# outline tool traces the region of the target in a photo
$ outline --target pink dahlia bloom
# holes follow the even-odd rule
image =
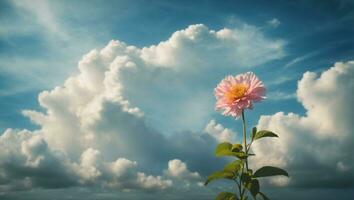
[[[216,104],[216,110],[223,111],[223,115],[230,116],[237,118],[241,116],[243,109],[253,109],[253,102],[257,102],[265,98],[265,94],[266,90],[263,84],[254,73],[250,72],[246,73],[235,76],[228,76],[223,79],[214,90],[217,101]]]

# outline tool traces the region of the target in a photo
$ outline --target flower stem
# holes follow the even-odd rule
[[[246,131],[246,124],[244,114],[244,110],[242,110],[242,115],[243,131],[243,135],[244,145],[245,153],[247,154],[248,151],[247,146]],[[245,160],[246,165],[246,169],[248,172],[248,160],[247,156]]]
[[[240,183],[236,180],[235,179],[236,184],[237,184],[240,197],[241,200],[243,196],[242,197],[242,192],[241,189],[242,191],[241,186],[241,180]]]

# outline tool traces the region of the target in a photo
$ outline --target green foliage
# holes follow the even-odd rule
[[[262,131],[254,132],[256,133],[252,132],[252,140],[256,140],[264,137],[278,137],[278,135],[270,131],[266,130],[260,130]]]
[[[246,186],[250,183],[252,179],[251,178],[251,177],[249,173],[242,173],[240,179],[242,183]]]
[[[247,188],[254,197],[258,194],[260,189],[259,182],[258,180],[253,178],[252,175],[252,170],[248,170],[250,171],[246,173],[242,173],[240,177],[241,183],[245,186],[243,187]]]
[[[233,144],[231,150],[231,151],[236,152],[241,152],[243,148],[241,144]]]
[[[216,172],[215,172],[208,176],[208,177],[205,183],[203,184],[206,185],[209,183],[209,182],[220,179],[226,179],[233,180],[235,177],[234,173],[226,171],[218,171]]]
[[[239,200],[239,198],[237,198],[236,194],[228,192],[221,192],[217,195],[216,200]]]
[[[256,197],[256,196],[259,192],[260,188],[259,181],[256,179],[252,179],[251,182],[248,187],[247,187],[253,196]]]
[[[257,128],[255,127],[252,128],[251,137],[253,141],[254,139],[254,138],[257,132]]]
[[[269,166],[265,166],[259,169],[254,173],[253,177],[260,178],[258,177],[263,177],[274,176],[281,175],[289,177],[288,173],[284,170],[280,168]]]
[[[238,194],[227,192],[222,192],[217,195],[216,200],[246,200],[252,196],[254,200],[260,197],[264,200],[270,200],[267,196],[261,192],[258,178],[264,177],[281,175],[284,176],[289,176],[285,170],[275,167],[270,166],[266,166],[262,167],[253,173],[253,170],[248,168],[248,157],[256,154],[249,153],[252,143],[256,140],[266,137],[278,137],[278,135],[270,131],[266,130],[262,130],[258,131],[256,127],[253,127],[251,133],[251,140],[247,145],[246,136],[246,131],[244,118],[243,117],[244,137],[243,145],[238,143],[234,144],[227,142],[220,143],[216,148],[215,153],[217,157],[225,156],[229,156],[237,158],[237,159],[229,163],[224,167],[222,171],[218,171],[211,174],[206,180],[205,185],[215,180],[224,179],[233,180],[237,185],[238,190]]]
[[[230,163],[225,166],[223,171],[226,172],[230,172],[234,174],[236,176],[238,175],[241,170],[242,172],[243,165],[243,161],[239,160],[236,160]]]
[[[246,153],[242,151],[238,151],[238,152],[233,151],[233,146],[232,144],[227,142],[223,142],[218,145],[215,151],[215,155],[219,157],[222,156],[232,156],[236,157],[240,159],[243,159],[247,158],[247,157]]]

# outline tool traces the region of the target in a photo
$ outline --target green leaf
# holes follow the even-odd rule
[[[233,152],[238,152],[242,151],[243,147],[241,144],[233,144],[231,150]]]
[[[249,190],[250,190],[251,194],[255,197],[259,192],[260,187],[259,182],[257,179],[252,179]]]
[[[217,171],[219,172],[215,172],[208,176],[207,180],[205,180],[207,181],[203,184],[206,185],[210,182],[218,179],[228,179],[232,180],[234,178],[234,174],[231,172]]]
[[[241,159],[246,159],[249,155],[242,151],[243,152],[234,152],[234,154],[233,155],[238,158]]]
[[[251,176],[247,173],[242,173],[240,179],[241,177],[241,182],[247,187],[248,184],[251,183]]]
[[[221,192],[217,195],[216,200],[239,200],[236,196],[236,194],[228,192]]]
[[[236,176],[242,169],[243,165],[243,161],[239,160],[235,160],[237,161],[234,161],[228,164],[224,167],[224,172],[230,172],[235,174]]]
[[[254,135],[253,140],[255,140],[265,137],[278,137],[278,135],[270,131],[264,130],[260,130],[262,131],[259,131]]]
[[[253,177],[257,177],[255,178],[261,177],[274,176],[281,175],[289,177],[288,173],[284,170],[280,168],[269,166],[265,166],[259,169],[254,173]]]
[[[232,144],[228,142],[224,142],[219,144],[218,145],[216,148],[215,152],[216,156],[223,156],[227,153],[231,152],[232,146]]]
[[[240,159],[244,159],[247,158],[247,154],[246,153],[242,151],[238,152],[233,152],[232,149],[232,144],[227,142],[223,142],[218,145],[215,151],[215,155],[219,157],[222,156],[232,156],[236,157]]]
[[[264,200],[270,200],[264,193],[260,192],[258,193],[263,199]]]
[[[251,136],[252,140],[253,140],[257,132],[257,128],[255,127],[252,128],[252,132]]]

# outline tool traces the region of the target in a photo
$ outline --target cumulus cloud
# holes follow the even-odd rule
[[[63,152],[51,150],[47,143],[40,134],[31,133],[28,131],[16,131],[9,129],[0,137],[0,143],[2,147],[5,147],[4,151],[0,153],[1,185],[0,189],[4,191],[15,190],[30,189],[34,187],[55,188],[75,186],[94,185],[99,185],[123,189],[142,189],[155,190],[168,188],[172,185],[172,181],[164,179],[160,176],[145,175],[145,173],[137,171],[137,163],[124,158],[120,158],[113,162],[108,162],[104,161],[99,151],[95,149],[90,148],[84,151],[81,156],[79,162],[72,162]]]
[[[0,138],[2,150],[0,154],[0,190],[30,189],[35,187],[54,188],[76,186],[91,186],[104,187],[122,190],[139,190],[146,191],[167,189],[173,185],[173,180],[180,178],[190,181],[194,181],[223,164],[224,160],[214,158],[213,152],[217,140],[231,138],[231,131],[213,122],[207,126],[205,135],[201,130],[205,125],[203,119],[207,119],[211,111],[204,108],[212,108],[213,100],[209,86],[205,86],[205,81],[216,75],[211,72],[228,70],[232,67],[253,67],[284,56],[284,41],[267,39],[256,27],[246,25],[239,29],[224,29],[216,31],[200,24],[176,32],[167,40],[152,46],[140,48],[128,45],[120,41],[112,41],[101,50],[94,50],[83,56],[78,65],[78,73],[67,78],[63,85],[39,94],[38,101],[44,111],[26,110],[22,113],[40,127],[34,131],[19,130],[7,130]],[[170,135],[161,133],[166,128],[171,128],[173,124],[182,128]],[[186,131],[197,121],[203,124],[197,131]],[[210,73],[200,73],[201,69]],[[167,166],[168,173],[163,173]],[[179,157],[184,160],[174,160]],[[212,161],[214,165],[208,165]]]
[[[213,112],[214,98],[210,91],[214,88],[218,80],[231,71],[235,73],[246,68],[259,66],[267,62],[285,57],[284,45],[285,47],[285,41],[278,39],[270,39],[264,36],[260,30],[255,26],[245,25],[236,29],[231,29],[225,28],[217,31],[210,29],[204,25],[198,24],[176,32],[167,40],[155,45],[142,48],[139,55],[142,61],[137,62],[136,69],[126,70],[119,72],[121,82],[124,86],[123,95],[147,114],[147,118],[155,124],[159,124],[159,128],[169,131],[174,130],[189,130],[198,131],[205,127],[205,122],[210,120],[211,114]],[[160,121],[167,118],[170,120]],[[143,62],[144,66],[138,64]]]
[[[203,25],[194,25],[176,32],[167,40],[152,46],[140,48],[128,45],[120,41],[112,41],[101,50],[93,50],[84,56],[79,63],[78,73],[68,78],[63,85],[40,93],[38,99],[43,111],[26,110],[22,112],[41,128],[34,131],[8,129],[0,137],[0,191],[32,189],[36,187],[51,188],[78,186],[89,186],[106,187],[121,190],[140,190],[144,191],[161,190],[174,186],[174,181],[182,180],[195,181],[223,165],[225,160],[214,158],[213,153],[216,142],[233,139],[233,132],[210,119],[214,102],[211,91],[215,84],[205,80],[217,80],[233,67],[236,71],[243,67],[252,67],[284,57],[284,41],[267,39],[256,27],[246,25],[238,29],[211,30]],[[351,103],[353,96],[353,61],[345,63],[338,63],[318,77],[315,73],[306,72],[298,85],[297,98],[307,111],[305,116],[292,113],[286,114],[281,112],[268,116],[262,116],[258,123],[258,128],[274,130],[281,137],[277,140],[256,141],[254,148],[256,155],[255,165],[272,164],[286,168],[291,174],[290,182],[280,179],[274,179],[275,183],[302,186],[320,186],[353,185],[353,156],[349,153],[353,143],[353,107]],[[176,133],[172,133],[175,127],[180,127]],[[168,135],[161,132],[172,129]]]
[[[187,163],[185,163],[178,159],[173,159],[168,162],[168,168],[166,172],[168,175],[174,177],[184,179],[200,179],[200,176],[198,172],[190,172],[186,164]]]
[[[117,41],[112,41],[101,50],[94,50],[85,55],[79,63],[79,73],[68,78],[63,85],[40,93],[38,100],[44,111],[24,110],[23,114],[39,125],[40,129],[33,131],[8,129],[0,138],[2,150],[0,154],[0,187],[1,191],[30,189],[35,187],[52,188],[78,186],[98,186],[124,190],[162,190],[174,186],[174,181],[185,180],[197,182],[203,176],[222,165],[224,161],[213,157],[212,153],[217,141],[233,140],[233,132],[212,120],[206,125],[200,126],[204,131],[186,131],[197,121],[204,123],[210,119],[211,110],[204,109],[213,107],[212,85],[205,84],[205,80],[213,79],[218,80],[219,73],[230,70],[230,66],[252,67],[284,56],[283,48],[284,42],[265,38],[255,27],[247,26],[240,29],[224,29],[217,31],[211,30],[203,25],[194,25],[175,33],[167,40],[153,46],[140,48]],[[305,116],[292,113],[286,114],[281,112],[268,116],[262,116],[258,123],[258,128],[274,130],[281,137],[277,140],[256,141],[254,148],[257,158],[255,165],[259,166],[270,163],[286,168],[292,174],[290,181],[281,179],[273,179],[273,183],[300,186],[323,186],[353,185],[353,157],[348,151],[353,145],[352,123],[353,109],[351,102],[353,98],[353,61],[345,63],[337,63],[318,77],[315,73],[307,72],[299,82],[296,96],[306,110]],[[168,135],[161,132],[174,126],[181,127],[176,133]]]
[[[211,120],[207,125],[204,130],[205,132],[214,138],[219,142],[232,141],[234,140],[235,134],[233,131],[227,128],[225,128],[220,124],[218,124],[214,121],[216,120]]]
[[[0,137],[0,145],[2,148],[0,155],[0,164],[1,190],[7,191],[8,190],[19,190],[28,189],[34,187],[38,187],[51,188],[72,186],[76,184],[73,171],[70,170],[70,163],[61,152],[49,150],[50,149],[44,139],[38,134],[34,134],[25,130],[19,131],[8,129]]]
[[[164,189],[171,186],[172,185],[172,181],[170,180],[162,180],[161,176],[159,176],[155,177],[150,175],[148,176],[141,172],[140,172],[136,175],[138,175],[138,182],[141,187],[145,189],[155,189],[157,188]]]
[[[329,186],[333,187],[348,186],[353,186],[354,157],[351,151],[354,144],[353,126],[354,108],[352,102],[354,98],[354,61],[350,61],[345,63],[339,62],[329,69],[323,72],[319,77],[316,73],[310,72],[306,72],[298,83],[297,96],[298,100],[306,108],[306,114],[303,116],[292,113],[286,114],[282,112],[267,116],[261,116],[258,124],[258,128],[272,130],[279,134],[279,139],[269,139],[255,143],[253,150],[257,156],[256,165],[260,166],[271,163],[277,166],[284,167],[290,172],[291,179],[272,179],[273,183],[284,185],[290,185],[306,187],[312,187]]]
[[[204,186],[202,176],[197,172],[193,172],[189,170],[187,164],[179,159],[173,159],[168,162],[168,166],[166,170],[164,172],[166,176],[174,180],[174,183],[179,186],[179,188],[174,188],[178,190],[182,189],[182,191],[198,190],[201,186]]]
[[[211,30],[207,27],[201,24],[197,24],[188,27],[187,29],[175,32],[168,40],[152,46],[142,49],[141,56],[146,63],[162,67],[189,68],[196,65],[205,67],[219,65],[221,60],[223,60],[223,64],[227,64],[231,67],[236,65],[239,67],[246,67],[255,66],[274,59],[278,59],[284,56],[282,48],[284,45],[284,41],[280,40],[275,41],[266,39],[262,33],[258,31],[256,27],[248,25],[244,25],[241,29],[231,29],[225,28],[218,31]],[[212,59],[204,59],[210,56],[212,56]]]

